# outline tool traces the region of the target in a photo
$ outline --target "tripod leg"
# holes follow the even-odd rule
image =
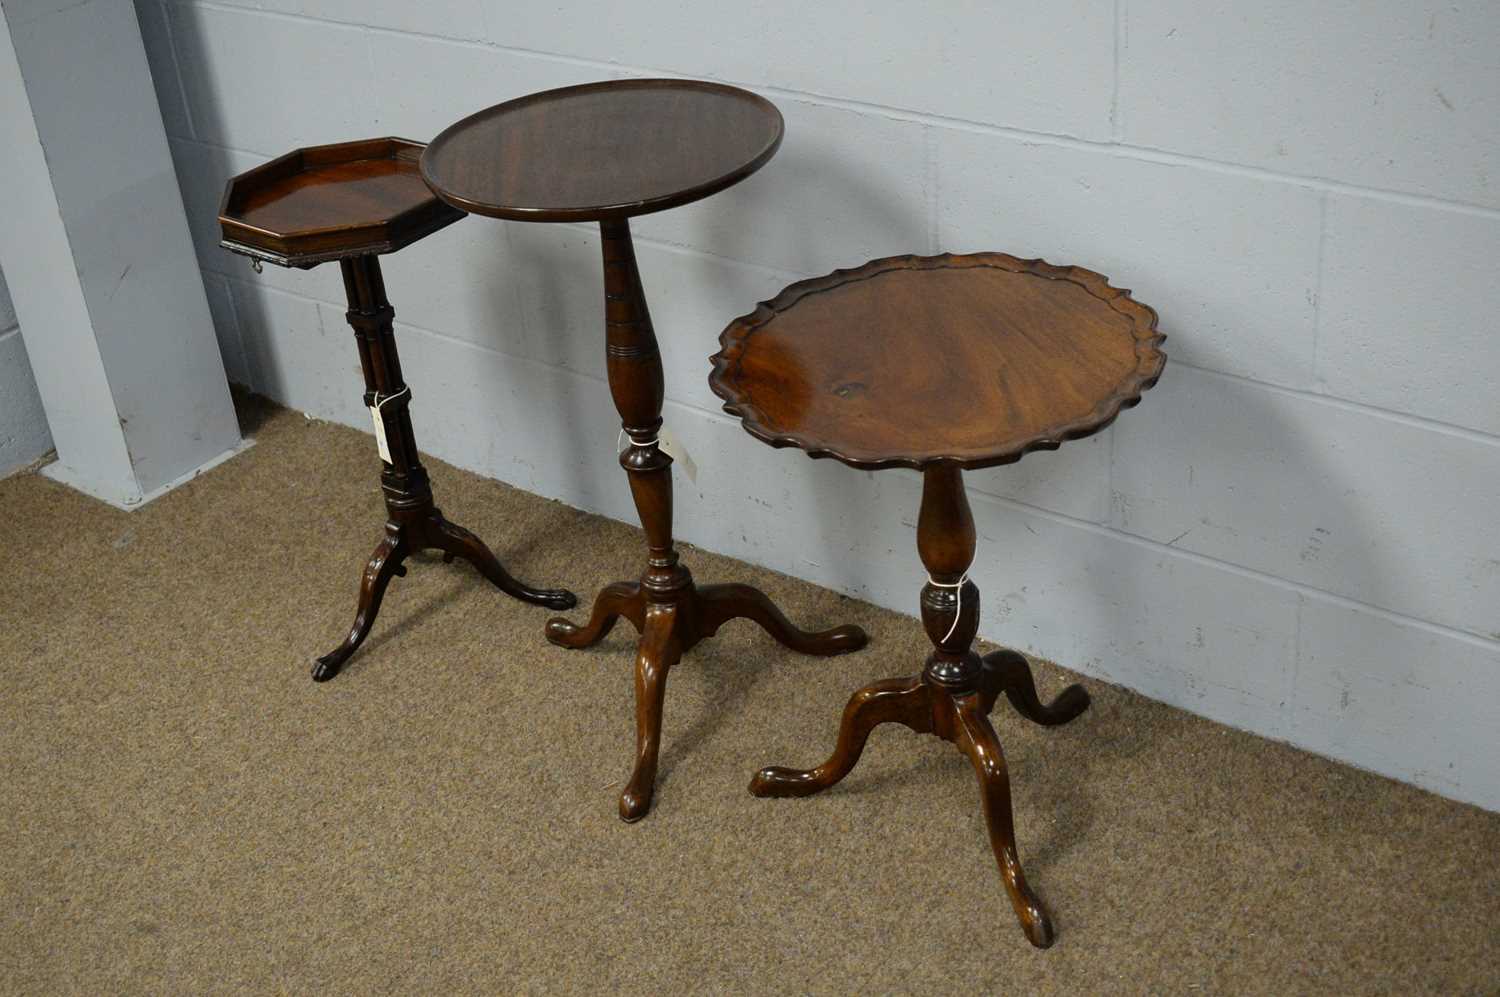
[[[812,795],[833,786],[850,773],[856,764],[873,729],[882,723],[899,722],[918,732],[930,732],[932,727],[929,691],[919,677],[882,680],[860,689],[851,697],[844,711],[834,752],[826,762],[810,770],[770,767],[761,770],[752,781],[749,792],[759,797],[799,797]]]
[[[327,681],[337,675],[344,664],[366,638],[377,615],[386,589],[392,577],[406,574],[402,562],[409,552],[403,535],[395,530],[387,534],[374,551],[362,577],[356,616],[350,631],[339,647],[318,659],[312,671],[313,681]]]
[[[726,622],[739,618],[751,619],[782,645],[801,653],[816,655],[835,655],[859,650],[868,643],[868,637],[861,628],[849,624],[821,631],[805,631],[793,625],[767,595],[752,586],[733,583],[702,586],[698,590],[703,608],[704,628],[707,633],[714,633]]]
[[[654,792],[661,737],[661,729],[667,676],[671,668],[681,659],[682,647],[677,634],[676,607],[666,606],[648,608],[636,658],[635,685],[637,727],[636,761],[632,775],[620,798],[619,809],[621,819],[627,822],[637,821],[647,814]]]
[[[1080,685],[1072,685],[1063,690],[1050,704],[1040,703],[1029,664],[1023,656],[1013,650],[1001,649],[982,658],[985,674],[982,683],[991,690],[1003,691],[1017,712],[1023,717],[1043,726],[1057,726],[1073,720],[1090,705],[1089,693]]]
[[[450,522],[435,512],[428,540],[444,552],[446,561],[458,557],[468,561],[486,578],[504,592],[523,601],[559,610],[569,609],[576,605],[577,599],[570,591],[558,589],[554,590],[535,589],[515,579],[503,566],[488,546],[469,530]]]
[[[639,630],[643,628],[645,606],[640,594],[640,584],[632,582],[617,582],[603,588],[596,598],[589,621],[581,627],[562,617],[551,619],[544,628],[547,639],[558,646],[573,649],[589,647],[604,639],[612,630],[619,617],[624,616]]]
[[[1008,771],[998,738],[982,708],[979,695],[954,696],[955,713],[959,722],[957,745],[971,760],[980,784],[981,798],[991,843],[1006,889],[1026,937],[1037,948],[1048,948],[1056,938],[1048,915],[1027,884],[1016,851]]]

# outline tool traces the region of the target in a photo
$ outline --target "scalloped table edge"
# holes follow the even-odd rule
[[[1064,441],[1084,438],[1107,428],[1123,410],[1134,407],[1161,376],[1167,357],[1158,347],[1168,338],[1157,330],[1158,316],[1153,307],[1132,299],[1130,290],[1111,286],[1106,276],[1078,266],[1057,266],[1040,259],[1023,259],[996,251],[971,254],[905,255],[880,258],[854,268],[837,269],[828,274],[795,282],[767,301],[761,301],[753,311],[732,320],[719,336],[721,350],[709,358],[714,367],[709,376],[710,389],[724,401],[724,412],[739,418],[746,432],[774,448],[799,448],[815,459],[831,458],[863,471],[902,467],[919,470],[948,462],[969,470],[1012,464],[1033,451],[1058,449]],[[884,455],[837,447],[827,442],[769,428],[760,410],[735,392],[730,379],[752,333],[808,296],[868,279],[895,270],[966,269],[988,267],[1074,283],[1133,322],[1137,368],[1087,416],[1049,428],[1011,449],[966,456],[958,452],[933,456]]]

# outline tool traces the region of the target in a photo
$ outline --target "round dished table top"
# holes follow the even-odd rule
[[[666,209],[701,199],[735,184],[763,166],[778,149],[785,129],[780,112],[766,99],[734,86],[695,80],[631,79],[584,84],[537,93],[481,110],[444,130],[429,144],[421,159],[422,178],[446,203],[470,213],[523,221],[611,221]]]
[[[971,469],[1013,462],[1031,450],[1048,449],[1101,430],[1156,382],[1165,364],[1156,312],[1092,271],[993,253],[892,257],[794,284],[725,328],[709,384],[752,435],[776,447],[794,446],[865,470],[900,466],[922,469],[944,462]]]

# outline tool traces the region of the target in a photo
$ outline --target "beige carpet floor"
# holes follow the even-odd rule
[[[743,580],[764,587],[799,622],[860,622],[874,638],[866,652],[826,661],[793,655],[744,622],[693,651],[669,683],[662,771],[654,812],[634,826],[614,815],[633,744],[630,625],[593,650],[567,653],[540,639],[547,612],[504,597],[464,566],[424,557],[393,584],[373,637],[336,681],[314,686],[307,665],[348,627],[357,575],[383,521],[369,436],[252,403],[245,412],[257,446],[139,512],[122,514],[34,474],[0,481],[0,991],[25,994],[384,993],[1493,993],[1500,992],[1500,817],[1190,716],[1093,680],[1093,708],[1071,725],[1047,731],[1020,721],[1002,700],[995,714],[1012,768],[1022,863],[1060,931],[1051,951],[1032,950],[1017,928],[986,843],[972,770],[950,745],[888,725],[876,733],[858,770],[834,791],[808,800],[760,801],[745,792],[751,773],[765,763],[811,764],[824,758],[847,694],[870,679],[915,671],[928,645],[915,620],[697,549],[684,554],[700,580]],[[606,581],[635,576],[643,553],[640,532],[431,461],[439,505],[490,542],[519,576],[592,596]],[[1039,662],[1044,697],[1076,676]]]

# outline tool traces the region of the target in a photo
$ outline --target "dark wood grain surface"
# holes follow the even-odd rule
[[[1003,464],[1102,429],[1157,381],[1165,362],[1155,312],[1092,271],[992,253],[894,257],[794,284],[725,328],[709,384],[752,434],[776,447],[794,446],[862,468],[915,467],[925,472],[916,544],[929,578],[919,598],[922,623],[934,647],[920,675],[882,680],[856,691],[844,710],[833,754],[813,769],[768,766],[754,777],[750,789],[757,796],[809,796],[834,786],[853,770],[873,729],[893,722],[946,739],[969,758],[979,783],[981,803],[996,864],[1024,934],[1033,945],[1046,949],[1057,936],[1047,911],[1028,883],[1018,856],[1007,763],[989,714],[1002,693],[1024,718],[1049,727],[1067,723],[1089,706],[1088,692],[1075,685],[1047,705],[1039,700],[1026,658],[1006,649],[981,658],[973,646],[980,620],[980,590],[968,576],[978,537],[962,478],[963,469]]]
[[[660,447],[665,373],[634,250],[628,218],[704,198],[750,175],[774,155],[782,138],[783,122],[774,105],[751,93],[719,84],[679,80],[632,80],[591,84],[541,93],[492,107],[455,124],[437,137],[421,158],[423,178],[449,203],[477,214],[524,221],[593,221],[599,223],[604,277],[605,347],[608,382],[628,444],[620,454],[650,553],[639,581],[611,583],[599,593],[586,623],[551,619],[545,633],[552,643],[577,650],[599,643],[622,617],[640,632],[635,658],[636,746],[633,770],[619,798],[619,815],[629,823],[648,814],[655,790],[668,676],[688,651],[732,619],[750,618],[781,643],[807,654],[832,655],[860,649],[868,638],[858,627],[846,626],[815,632],[796,628],[764,594],[744,584],[699,586],[673,546],[672,457]]]
[[[562,610],[576,605],[576,597],[566,590],[534,588],[514,578],[479,537],[446,518],[434,503],[429,478],[420,458],[409,413],[412,393],[403,376],[394,334],[394,311],[387,297],[378,254],[392,252],[464,216],[437,198],[420,178],[417,165],[422,144],[398,138],[378,138],[298,149],[228,180],[221,204],[222,247],[258,260],[307,269],[335,259],[340,263],[348,306],[345,317],[354,334],[365,384],[364,405],[371,410],[386,444],[381,449],[381,483],[387,514],[384,533],[362,572],[354,622],[339,646],[313,663],[314,681],[333,679],[369,635],[392,579],[405,576],[409,557],[424,550],[440,550],[445,560],[464,559],[499,589],[521,600]]]
[[[672,538],[673,491],[670,456],[659,446],[665,381],[659,349],[638,267],[628,220],[600,222],[604,274],[606,370],[611,391],[629,444],[618,459],[625,470],[650,553],[639,581],[611,583],[598,594],[588,621],[581,625],[560,617],[549,621],[545,632],[549,641],[574,650],[592,646],[605,638],[621,616],[640,632],[635,662],[637,746],[634,767],[619,800],[620,817],[629,823],[645,817],[653,799],[661,741],[667,677],[686,653],[732,619],[751,619],[783,645],[806,654],[830,655],[859,650],[869,638],[858,626],[842,626],[815,632],[795,627],[764,593],[743,584],[697,585],[688,567],[681,563]]]
[[[754,172],[774,155],[784,134],[781,113],[767,100],[733,86],[691,80],[622,80],[587,84],[534,94],[485,109],[449,127],[433,140],[421,160],[422,176],[444,200],[465,211],[495,217],[535,221],[617,220],[685,204],[724,189]]]
[[[980,618],[980,590],[966,575],[976,552],[977,533],[958,465],[940,462],[925,469],[916,545],[929,579],[920,594],[921,619],[934,648],[921,675],[877,681],[854,692],[843,713],[833,754],[811,770],[774,766],[762,769],[751,782],[751,794],[769,797],[805,797],[830,789],[853,771],[873,730],[884,723],[899,723],[917,732],[933,734],[955,745],[970,760],[979,783],[981,804],[998,870],[1026,938],[1039,949],[1049,947],[1057,937],[1051,919],[1026,878],[1018,856],[1008,770],[1002,744],[988,716],[1002,693],[1023,717],[1046,727],[1066,724],[1089,707],[1089,694],[1079,685],[1070,686],[1048,705],[1039,699],[1027,660],[1015,651],[1001,650],[982,657],[972,648]],[[942,848],[945,843],[934,840],[931,847]]]
[[[437,199],[421,179],[418,162],[423,146],[408,139],[380,138],[296,150],[236,177],[227,184],[219,215],[225,248],[284,266],[308,267],[332,260],[393,251],[464,216],[462,212]]]
[[[895,466],[922,468],[944,460],[973,468],[1007,463],[1034,449],[1055,449],[1062,441],[1098,432],[1156,381],[1165,361],[1155,312],[1091,271],[988,252],[966,256],[896,257],[794,284],[724,330],[709,384],[752,434],[773,445],[797,447],[867,469]]]
[[[526,602],[563,610],[576,605],[576,596],[563,589],[537,589],[513,577],[479,536],[448,520],[434,503],[429,476],[421,461],[409,412],[413,392],[404,380],[394,333],[394,311],[388,299],[378,257],[370,254],[339,260],[349,306],[346,316],[355,338],[366,387],[364,405],[377,411],[389,454],[382,454],[381,486],[388,514],[384,532],[361,576],[354,622],[339,646],[315,661],[312,674],[315,681],[327,681],[336,676],[369,634],[392,579],[407,575],[406,561],[414,554],[427,550],[441,550],[446,562],[461,558],[502,591]]]

